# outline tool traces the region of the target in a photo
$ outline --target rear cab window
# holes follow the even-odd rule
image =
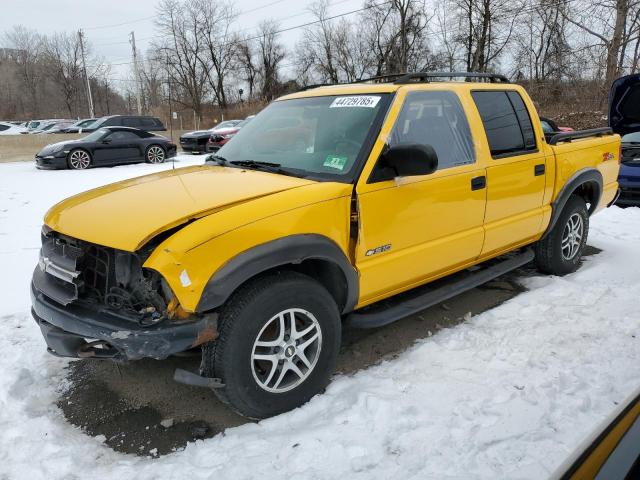
[[[519,93],[515,91],[476,91],[472,92],[472,97],[480,114],[492,157],[496,159],[530,153],[537,151],[535,132],[527,109]]]

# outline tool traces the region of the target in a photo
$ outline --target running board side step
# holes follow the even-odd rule
[[[375,328],[383,326],[419,312],[483,284],[520,267],[534,260],[534,252],[530,248],[514,256],[510,256],[499,262],[472,272],[458,280],[451,280],[447,282],[446,278],[399,295],[399,299],[392,298],[351,313],[346,317],[344,324],[354,328]],[[434,287],[432,286],[444,282],[444,285]]]

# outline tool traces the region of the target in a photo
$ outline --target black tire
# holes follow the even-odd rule
[[[567,202],[555,225],[546,237],[539,241],[535,247],[535,258],[538,269],[545,274],[564,275],[576,271],[580,264],[581,258],[585,248],[589,229],[589,217],[584,199],[573,194]],[[576,235],[571,237],[570,233],[580,221],[581,223],[581,234],[579,239]],[[568,244],[566,240],[568,233],[570,238],[569,242],[572,246],[567,247]]]
[[[67,162],[68,168],[76,170],[82,170],[86,169],[90,167],[93,161],[90,153],[83,149],[72,149],[67,156]]]
[[[149,145],[145,151],[145,162],[154,164],[158,164],[163,163],[166,159],[166,152],[164,148],[160,145],[156,144],[151,144],[153,145]]]
[[[220,378],[226,386],[214,390],[219,398],[237,412],[246,417],[257,419],[273,416],[290,410],[304,404],[326,387],[334,370],[341,340],[341,324],[340,315],[335,301],[325,288],[308,276],[294,272],[286,271],[257,278],[241,288],[221,310],[219,320],[219,336],[217,340],[203,346],[201,372],[204,377]],[[315,328],[320,330],[320,344],[309,355],[309,350],[300,349],[307,362],[315,352],[313,365],[307,371],[297,353],[291,355],[290,348],[272,347],[269,356],[273,357],[276,349],[287,353],[293,361],[299,361],[299,371],[308,375],[296,386],[295,381],[302,378],[291,369],[286,372],[279,388],[286,388],[286,381],[291,381],[290,389],[285,391],[269,391],[265,388],[273,387],[278,380],[284,364],[289,365],[290,361],[266,362],[254,361],[253,352],[263,353],[265,347],[255,346],[258,340],[263,338],[268,329],[275,325],[275,342],[279,341],[280,325],[278,314],[289,309],[297,309],[302,312],[302,321],[310,319],[305,315],[309,313],[318,321],[311,324]],[[268,380],[261,386],[258,378],[260,373],[273,380]],[[298,342],[303,345],[316,334],[311,332],[311,337],[302,337]],[[300,322],[297,311],[291,318],[296,322]],[[297,333],[305,331],[303,326]]]

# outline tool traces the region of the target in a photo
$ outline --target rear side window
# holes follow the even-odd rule
[[[105,120],[103,124],[100,126],[122,126],[122,122],[120,117],[112,117],[114,118],[109,118]]]
[[[438,170],[468,164],[475,163],[473,142],[466,115],[458,98],[453,92],[441,91],[409,92],[408,93],[389,140],[389,145],[406,144],[420,144],[432,146],[438,155]]]
[[[10,127],[7,125],[0,124],[0,131],[4,131],[9,129]]]
[[[535,135],[530,117],[522,99],[518,93],[513,91],[477,91],[471,93],[480,114],[488,141],[491,153],[494,158],[504,157],[528,152],[536,149]]]
[[[140,119],[136,117],[124,117],[122,122],[123,126],[134,127],[140,127]]]

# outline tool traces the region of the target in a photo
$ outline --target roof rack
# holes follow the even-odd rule
[[[395,84],[428,83],[434,79],[439,79],[443,78],[447,79],[460,78],[478,79],[487,80],[491,83],[511,83],[507,77],[503,75],[483,72],[414,72],[410,73],[400,73],[380,75],[350,82],[336,83],[328,83],[309,85],[301,88],[300,91],[303,91],[319,87],[330,86],[355,84],[368,82],[381,83],[392,82]]]
[[[408,73],[401,76],[394,81],[395,84],[417,83],[422,82],[428,83],[431,79],[444,78],[448,78],[450,79],[458,77],[463,78],[474,78],[487,80],[491,83],[511,83],[505,75],[481,72],[416,72],[414,73]]]

